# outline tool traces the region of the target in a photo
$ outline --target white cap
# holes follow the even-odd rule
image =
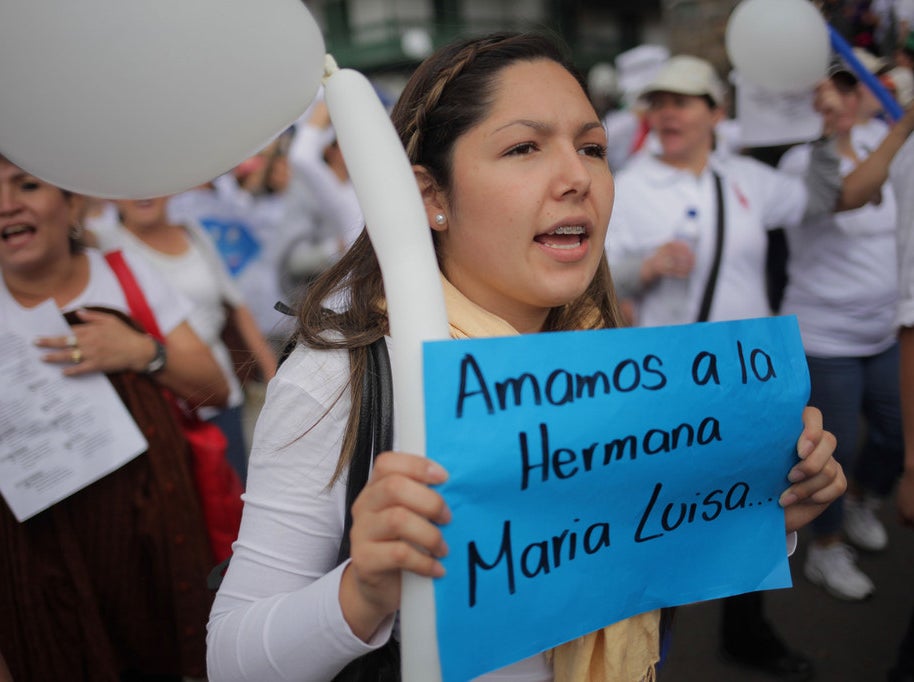
[[[618,90],[622,93],[627,104],[631,104],[638,97],[645,85],[651,81],[661,67],[670,57],[669,49],[662,45],[644,44],[630,49],[617,55],[614,62],[617,73]]]
[[[907,107],[914,99],[914,75],[910,69],[900,66],[896,66],[882,75],[883,83],[888,87],[894,91],[895,98],[902,107]]]
[[[645,96],[654,92],[669,92],[679,94],[701,96],[709,96],[718,107],[723,104],[725,93],[724,87],[712,65],[704,59],[689,55],[677,55],[667,61],[653,79],[643,90],[641,95]]]
[[[886,59],[877,56],[862,48],[856,47],[852,49],[852,53],[871,74],[876,75],[887,68],[890,64]]]

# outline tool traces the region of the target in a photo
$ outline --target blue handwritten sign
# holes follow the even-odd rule
[[[438,639],[444,682],[463,682],[643,611],[751,591],[791,586],[780,497],[793,464],[809,389],[808,371],[795,317],[670,327],[538,334],[514,337],[427,343],[424,348],[427,453],[447,468],[451,478],[440,488],[454,515],[443,529],[450,551],[444,562],[448,574],[435,583]]]

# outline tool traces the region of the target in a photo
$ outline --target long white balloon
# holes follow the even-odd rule
[[[389,117],[368,80],[360,73],[348,69],[338,70],[328,55],[325,98],[343,155],[365,218],[368,231],[382,271],[392,340],[392,366],[395,403],[395,428],[400,450],[426,455],[422,368],[422,345],[424,341],[450,338],[443,294],[430,232],[419,191],[410,164]],[[400,614],[401,624],[402,674],[403,682],[437,682],[441,678],[437,644],[433,581],[404,571]]]

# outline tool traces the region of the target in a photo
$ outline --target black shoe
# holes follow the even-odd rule
[[[887,678],[888,682],[914,682],[914,671],[904,671],[898,668],[894,668],[889,673]]]
[[[769,674],[787,682],[806,682],[815,676],[814,666],[808,658],[790,649],[772,633],[766,633],[767,636],[760,637],[754,641],[728,642],[723,644],[722,653],[725,660]]]

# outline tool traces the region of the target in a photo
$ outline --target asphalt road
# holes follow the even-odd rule
[[[900,527],[894,517],[894,506],[887,504],[882,511],[890,536],[890,546],[880,554],[860,554],[860,565],[876,584],[876,592],[869,600],[862,602],[841,602],[806,580],[802,570],[808,538],[801,531],[799,547],[791,560],[794,588],[767,592],[765,600],[768,617],[792,647],[813,659],[817,674],[815,680],[823,682],[884,682],[914,604],[914,532]],[[681,607],[677,613],[671,654],[659,677],[659,682],[769,682],[778,678],[741,668],[722,660],[718,652],[720,606],[716,601]]]

